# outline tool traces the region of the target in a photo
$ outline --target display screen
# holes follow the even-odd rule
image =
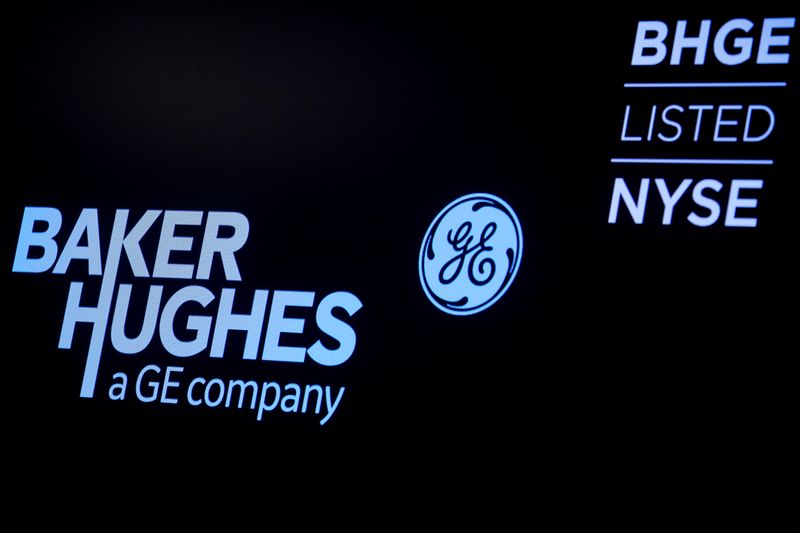
[[[211,5],[131,7],[53,3],[18,8],[7,20],[2,265],[6,306],[3,384],[6,436],[17,456],[41,475],[103,487],[115,471],[124,473],[124,485],[163,474],[185,490],[203,474],[233,485],[242,479],[303,479],[311,486],[364,475],[379,486],[401,479],[489,488],[519,478],[546,502],[603,501],[682,491],[701,498],[707,486],[780,495],[797,474],[798,366],[795,337],[798,150],[800,27],[789,9],[659,12],[656,7],[600,17],[578,16],[565,6],[548,15],[512,7],[332,6],[322,10]]]

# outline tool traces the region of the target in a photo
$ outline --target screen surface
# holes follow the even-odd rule
[[[124,472],[123,485],[165,470],[180,473],[171,482],[185,488],[202,473],[231,483],[247,475],[318,482],[331,472],[388,485],[397,479],[442,479],[446,485],[521,477],[545,500],[566,506],[586,490],[592,502],[678,487],[702,498],[706,484],[748,494],[755,485],[779,495],[796,470],[797,367],[794,328],[798,120],[798,25],[787,9],[714,14],[645,10],[601,18],[535,14],[519,9],[368,7],[315,10],[239,6],[119,7],[34,4],[9,18],[2,258],[7,313],[4,393],[15,455],[42,474],[102,487],[111,472]]]

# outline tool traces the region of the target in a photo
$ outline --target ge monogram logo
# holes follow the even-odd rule
[[[489,194],[470,194],[454,200],[441,211],[430,225],[421,245],[419,260],[419,273],[422,286],[427,296],[434,305],[446,313],[457,315],[470,315],[484,310],[494,304],[509,288],[518,270],[522,254],[523,242],[520,225],[515,213],[504,200]]]

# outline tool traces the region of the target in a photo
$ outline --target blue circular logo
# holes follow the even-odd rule
[[[505,201],[491,194],[479,193],[463,196],[453,201],[439,213],[429,227],[423,240],[419,258],[419,272],[421,283],[426,295],[435,306],[447,313],[455,315],[471,315],[487,309],[503,296],[513,281],[518,270],[522,254],[523,242],[520,224],[515,213]]]

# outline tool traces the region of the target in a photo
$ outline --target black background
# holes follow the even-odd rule
[[[20,485],[43,479],[67,489],[76,480],[101,493],[146,482],[154,492],[202,496],[201,487],[231,488],[253,478],[265,491],[303,482],[339,497],[347,481],[376,498],[409,482],[428,503],[456,490],[480,501],[489,495],[543,516],[600,512],[618,516],[654,503],[658,514],[755,498],[791,503],[797,474],[796,223],[798,37],[792,30],[791,65],[722,67],[708,50],[706,67],[630,67],[637,20],[714,20],[713,30],[730,17],[792,16],[782,12],[714,14],[691,11],[578,16],[567,9],[548,15],[500,5],[493,7],[386,5],[316,9],[162,4],[145,8],[33,4],[10,15],[5,38],[4,174],[2,256],[7,310],[3,388],[10,456],[25,467]],[[231,285],[215,270],[208,288],[236,286],[244,299],[259,289],[354,292],[365,306],[352,320],[359,341],[353,358],[337,368],[239,361],[243,337],[231,334],[227,358],[211,362],[207,350],[187,361],[171,357],[156,344],[135,358],[115,354],[107,341],[94,400],[78,398],[89,334],[79,327],[73,350],[56,349],[70,280],[88,280],[84,265],[74,264],[65,276],[10,273],[23,207],[56,206],[64,215],[61,245],[83,207],[98,207],[104,252],[115,209],[164,209],[241,211],[251,220],[250,239],[237,257],[244,281]],[[510,202],[523,226],[525,247],[519,274],[508,293],[488,311],[469,317],[446,316],[427,301],[416,274],[419,247],[430,220],[451,200],[471,192],[490,192]],[[179,407],[105,399],[111,373],[150,364],[186,366],[186,374],[347,385],[344,401],[329,423],[320,429],[312,416],[270,414],[260,424],[249,411]],[[636,226],[623,211],[616,226],[607,223],[613,179],[664,176],[673,190],[682,178],[718,178],[728,187],[731,178],[763,178],[755,229],[691,226],[687,192],[670,226],[662,226],[654,183],[645,224]],[[769,104],[777,114],[771,139],[753,146],[680,143],[630,147],[618,141],[625,104]],[[773,158],[773,167],[614,167],[608,158],[645,156]],[[638,92],[621,87],[625,81],[789,81],[785,89]],[[146,262],[152,264],[156,242],[144,244]]]

